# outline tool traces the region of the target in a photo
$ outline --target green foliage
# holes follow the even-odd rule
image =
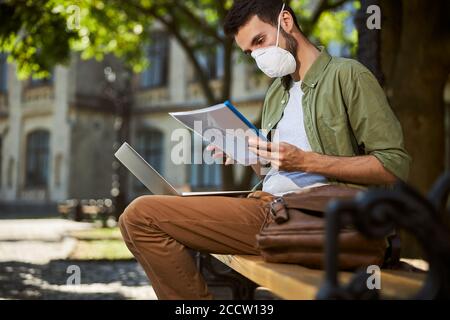
[[[65,29],[66,21],[63,15],[53,14],[51,1],[22,1],[17,5],[12,5],[13,0],[0,3],[0,40],[0,46],[1,50],[9,53],[9,61],[14,61],[18,64],[19,76],[23,77],[32,73],[38,76],[43,77],[48,75],[48,71],[57,63],[63,63],[67,61],[70,53],[69,41],[77,35],[73,32]]]
[[[331,43],[349,47],[352,55],[355,55],[357,46],[357,31],[355,27],[352,31],[346,30],[345,22],[352,18],[352,12],[346,10],[342,10],[342,5],[330,10],[324,10],[319,17],[315,17],[312,9],[314,8],[313,4],[318,2],[315,0],[302,0],[298,1],[293,1],[291,5],[296,13],[298,13],[298,19],[305,33],[314,41],[318,44],[328,47]],[[360,5],[359,1],[353,0],[348,0],[354,12],[359,9]]]
[[[0,4],[0,35],[0,50],[9,54],[9,61],[15,61],[18,66],[18,74],[21,79],[32,74],[37,78],[47,76],[54,65],[61,63],[63,64],[69,61],[71,51],[81,52],[82,57],[86,59],[93,58],[100,60],[107,54],[112,53],[119,57],[123,57],[137,72],[146,65],[142,50],[142,45],[148,35],[144,29],[143,23],[151,26],[152,20],[132,10],[124,10],[119,1],[112,1],[66,0],[23,1],[8,0]]]
[[[148,28],[144,27],[153,23],[151,18],[140,13],[134,8],[125,8],[120,1],[101,1],[83,0],[78,2],[81,9],[80,27],[78,30],[79,39],[74,39],[70,44],[71,48],[82,53],[82,58],[86,59],[93,58],[100,60],[107,54],[112,53],[128,62],[133,67],[134,71],[140,71],[147,65],[143,53],[143,44],[148,43]]]
[[[157,20],[164,28],[172,28],[169,32],[178,40],[182,39],[195,52],[201,51],[206,52],[225,42],[221,32],[221,25],[227,11],[232,6],[232,0],[219,1],[215,0],[131,0],[124,1],[109,0],[4,0],[0,4],[0,51],[8,53],[9,61],[17,62],[19,78],[30,76],[43,77],[47,76],[54,65],[68,63],[72,51],[79,52],[84,59],[94,58],[100,60],[107,54],[113,54],[124,59],[136,73],[148,66],[143,49],[151,40],[151,30]],[[355,47],[356,41],[356,31],[349,35],[345,31],[343,21],[349,17],[349,13],[344,11],[325,11],[315,20],[312,9],[312,0],[300,0],[291,2],[292,7],[299,13],[300,25],[320,43],[327,45],[331,42],[348,45]]]

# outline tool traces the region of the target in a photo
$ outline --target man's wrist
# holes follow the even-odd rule
[[[321,162],[322,155],[318,153],[314,152],[305,152],[303,164],[302,162],[302,168],[300,168],[301,171],[309,173],[315,173],[319,171],[319,167]]]

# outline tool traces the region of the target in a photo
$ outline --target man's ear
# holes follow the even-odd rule
[[[287,33],[291,34],[294,30],[294,26],[295,26],[293,18],[289,11],[285,10],[284,10],[282,14],[281,21],[281,26],[284,30]]]

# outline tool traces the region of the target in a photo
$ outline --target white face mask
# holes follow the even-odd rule
[[[251,55],[255,60],[259,69],[271,78],[276,78],[285,76],[294,73],[296,69],[296,61],[293,55],[288,51],[278,46],[279,42],[280,29],[281,23],[281,15],[285,7],[284,3],[278,20],[278,27],[276,45],[258,49],[254,50]]]

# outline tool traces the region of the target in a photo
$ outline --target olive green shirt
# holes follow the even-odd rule
[[[301,86],[303,93],[302,104],[305,130],[313,152],[334,156],[345,156],[372,155],[376,157],[385,168],[401,180],[406,180],[409,173],[411,159],[404,147],[404,141],[401,125],[391,109],[384,92],[376,79],[370,71],[360,63],[354,60],[329,56],[325,49],[321,48],[321,52],[319,56],[307,72]],[[262,111],[262,129],[268,131],[276,127],[282,116],[289,99],[289,90],[285,90],[280,78],[275,80],[267,92]],[[330,183],[345,184],[363,188],[368,186],[346,183],[328,178]],[[262,182],[253,188],[258,189]]]

